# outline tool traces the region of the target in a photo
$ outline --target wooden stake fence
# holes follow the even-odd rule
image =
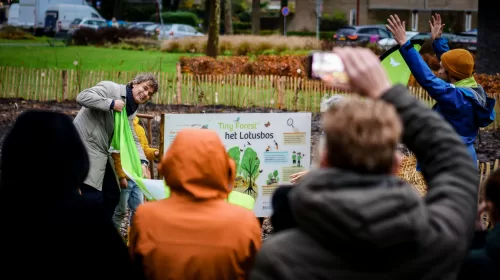
[[[322,98],[339,92],[326,87],[323,83],[295,77],[262,76],[246,75],[204,75],[182,74],[178,65],[175,73],[154,72],[159,82],[159,91],[153,98],[152,102],[159,104],[168,104],[202,106],[212,106],[221,105],[250,108],[257,107],[263,107],[283,110],[319,112]],[[108,80],[123,84],[129,82],[139,72],[91,70],[83,70],[79,69],[71,70],[23,68],[15,67],[0,67],[0,98],[22,98],[26,100],[47,101],[54,101],[75,100],[78,93],[84,89],[92,87],[101,81]],[[430,106],[434,105],[434,102],[422,88],[409,88],[412,94]],[[499,93],[489,93],[490,97],[497,99],[496,112],[500,112]],[[497,129],[500,125],[497,117],[495,122],[487,128]]]

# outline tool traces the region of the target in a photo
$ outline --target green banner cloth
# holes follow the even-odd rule
[[[396,84],[401,84],[407,86],[409,81],[409,79],[411,72],[409,68],[398,49],[392,49],[387,52],[391,52],[381,61],[382,65],[389,77],[389,78],[393,85]],[[414,48],[418,51],[422,48],[420,44],[413,44]]]

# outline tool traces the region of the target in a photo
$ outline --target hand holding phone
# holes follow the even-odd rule
[[[337,54],[332,52],[328,52],[314,51],[309,54],[307,60],[307,73],[309,79],[320,80],[330,80],[340,84],[344,84],[348,83],[348,77],[346,73],[345,74],[344,64],[341,58]]]
[[[391,88],[391,83],[388,78],[386,73],[382,66],[378,57],[370,49],[362,48],[343,47],[341,48],[334,48],[333,52],[334,56],[330,56],[327,61],[333,62],[335,66],[320,68],[320,70],[315,72],[311,62],[311,76],[314,80],[317,76],[327,84],[334,88],[338,89],[345,92],[351,92],[375,99],[379,97]],[[323,65],[326,59],[321,59]],[[339,58],[342,63],[340,67]],[[333,73],[344,73],[334,75]],[[321,70],[326,68],[328,71]],[[333,70],[334,68],[334,72],[328,72]]]

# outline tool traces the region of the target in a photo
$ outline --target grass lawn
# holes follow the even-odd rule
[[[19,43],[30,44],[37,43],[35,44],[43,43],[47,43],[47,40],[49,40],[53,39],[45,36],[40,36],[42,37],[35,37],[35,39],[31,40],[16,40],[6,39],[0,38],[0,43]]]
[[[0,46],[0,66],[8,66],[38,68],[48,68],[71,69],[75,68],[74,62],[77,61],[82,70],[108,70],[131,71],[150,71],[175,72],[175,66],[180,56],[192,56],[192,54],[170,53],[166,53],[154,51],[139,51],[77,46],[64,47],[60,46],[55,47],[41,46]]]

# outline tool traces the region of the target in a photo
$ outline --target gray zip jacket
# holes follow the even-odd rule
[[[86,89],[79,93],[76,99],[77,103],[82,107],[74,120],[74,124],[78,132],[88,151],[90,160],[90,168],[89,173],[84,183],[97,189],[102,191],[102,185],[106,168],[107,161],[111,159],[109,150],[114,130],[114,112],[110,107],[113,100],[122,100],[126,103],[126,86],[108,81],[102,81],[92,88]],[[141,160],[147,161],[141,145],[133,127],[133,120],[137,112],[134,112],[128,119]]]

